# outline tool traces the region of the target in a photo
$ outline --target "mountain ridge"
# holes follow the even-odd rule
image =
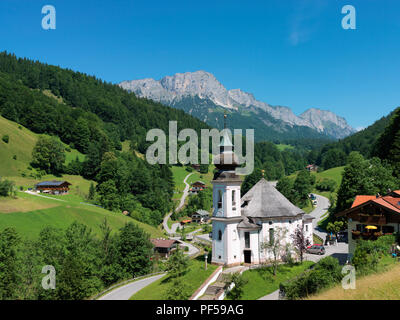
[[[296,115],[289,107],[277,105],[273,106],[265,102],[256,99],[252,93],[246,92],[240,89],[235,89],[227,90],[217,79],[214,75],[205,71],[201,70],[193,72],[178,73],[172,76],[166,76],[159,80],[148,78],[136,80],[125,80],[118,85],[128,91],[133,92],[140,97],[147,98],[174,107],[181,104],[180,102],[188,97],[198,97],[203,100],[207,99],[217,106],[233,112],[247,111],[256,115],[260,110],[271,116],[275,120],[282,121],[284,126],[293,127],[297,126],[310,128],[322,134],[337,139],[341,139],[357,131],[348,124],[345,119],[328,110],[323,110],[316,108],[309,108],[300,115]],[[265,125],[268,126],[268,119],[261,118]],[[189,106],[186,105],[184,109],[188,112]]]

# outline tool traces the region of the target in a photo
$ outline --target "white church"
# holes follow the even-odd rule
[[[298,226],[302,227],[308,240],[313,244],[313,230],[312,217],[294,205],[286,198],[269,182],[263,178],[250,189],[245,195],[241,198],[241,187],[242,181],[235,171],[238,166],[238,160],[233,151],[233,146],[228,136],[224,136],[220,145],[220,153],[214,160],[216,166],[219,171],[215,173],[213,181],[213,196],[212,237],[212,263],[227,266],[233,266],[243,264],[259,264],[271,259],[272,255],[262,248],[262,243],[272,240],[277,229],[286,230],[284,243],[292,243],[291,235]],[[286,254],[282,251],[282,257]]]

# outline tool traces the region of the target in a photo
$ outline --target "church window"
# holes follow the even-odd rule
[[[220,229],[218,232],[218,240],[221,241],[222,239],[222,232]]]
[[[250,248],[250,234],[249,232],[245,232],[244,234],[245,238],[245,248]]]
[[[269,225],[272,225],[274,223],[271,221],[269,221]]]
[[[272,246],[274,242],[274,230],[275,229],[271,228],[269,230],[269,241]]]
[[[218,208],[222,208],[222,192],[220,189],[218,192]]]
[[[308,232],[308,225],[304,226],[306,227],[306,232]]]
[[[232,192],[232,205],[236,206],[234,205],[236,205],[235,196],[236,192],[234,189]]]
[[[293,221],[289,220],[289,224],[293,223],[291,222]]]

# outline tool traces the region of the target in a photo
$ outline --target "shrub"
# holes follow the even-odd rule
[[[358,240],[356,248],[354,255],[352,259],[352,263],[358,272],[363,275],[378,271],[377,270],[378,264],[380,258],[384,255],[389,255],[391,246],[396,240],[394,235],[387,235],[380,237],[376,241],[365,240]]]
[[[5,143],[9,143],[9,136],[8,135],[4,135],[3,134],[2,139]]]
[[[13,159],[16,160],[17,160],[17,156],[15,155],[13,155]]]
[[[342,277],[341,270],[338,260],[332,257],[326,257],[318,262],[312,270],[307,270],[296,278],[282,283],[280,285],[280,292],[284,294],[286,298],[291,300],[303,298],[311,294],[315,294],[321,290],[337,283],[341,281]]]
[[[328,178],[318,182],[316,186],[317,190],[322,191],[327,191],[334,192],[337,186],[337,182],[332,179],[330,179]]]

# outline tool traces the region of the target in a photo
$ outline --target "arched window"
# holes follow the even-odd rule
[[[218,208],[222,208],[222,192],[220,189],[218,192]]]
[[[235,205],[236,205],[235,198],[236,194],[236,190],[232,190],[232,204]]]
[[[221,241],[222,239],[222,232],[220,229],[218,232],[218,240]]]

